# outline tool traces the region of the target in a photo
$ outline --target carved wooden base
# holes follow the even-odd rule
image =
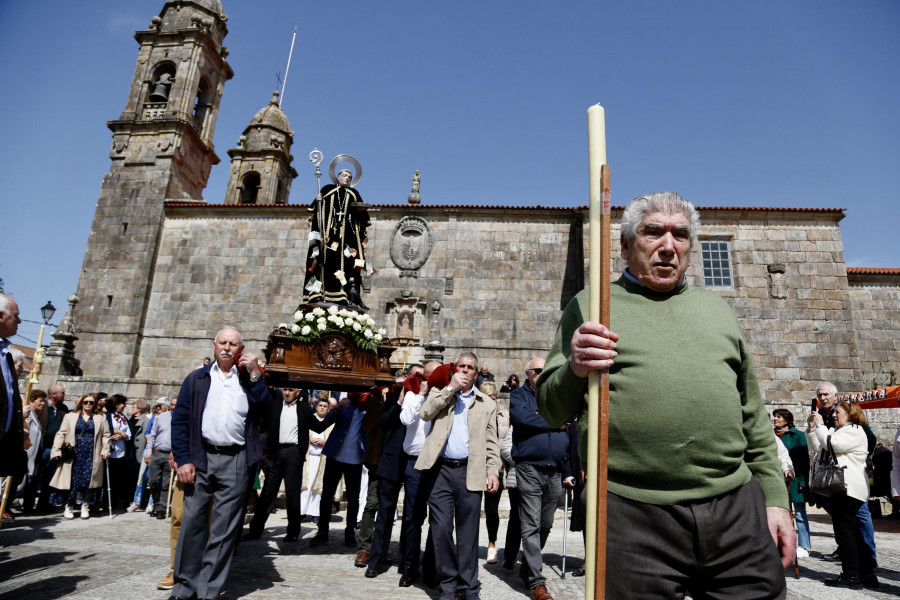
[[[277,329],[269,336],[265,354],[267,361],[265,368],[266,383],[271,386],[285,388],[324,389],[346,391],[363,391],[373,387],[393,384],[394,380],[391,370],[389,359],[395,347],[383,344],[375,352],[360,349],[349,334],[341,332],[329,332],[312,342],[303,342],[290,337],[284,329]]]

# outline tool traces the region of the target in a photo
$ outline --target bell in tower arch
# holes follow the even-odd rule
[[[154,84],[154,88],[149,97],[152,102],[167,102],[168,98],[169,90],[172,86],[170,73],[162,73],[159,78]]]

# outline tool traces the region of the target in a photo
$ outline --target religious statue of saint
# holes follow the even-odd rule
[[[367,267],[365,253],[366,231],[370,224],[369,216],[360,194],[351,186],[352,172],[344,168],[335,177],[337,184],[323,186],[308,210],[312,213],[306,274],[304,284],[304,303],[326,303],[356,306],[365,310],[369,308],[362,302],[360,292],[363,272]]]

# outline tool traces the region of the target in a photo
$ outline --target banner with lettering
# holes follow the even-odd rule
[[[886,408],[896,408],[900,407],[900,385],[896,386],[865,391],[838,395],[837,400],[842,401],[857,402],[861,408],[865,409]]]

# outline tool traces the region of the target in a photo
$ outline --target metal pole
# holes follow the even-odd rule
[[[565,579],[566,575],[566,570],[565,566],[566,560],[566,548],[567,534],[568,526],[567,528],[568,505],[569,489],[564,487],[564,519],[563,523],[564,531],[563,536],[562,559],[561,579]]]
[[[109,457],[105,461],[104,460],[105,464],[107,483],[108,506],[109,510],[109,518],[113,519],[112,510],[111,484],[109,469]]]
[[[291,61],[294,44],[297,32],[296,26],[293,33],[291,45],[284,79],[282,83],[282,90],[279,99],[279,108],[281,107],[283,102],[286,83],[287,78]]]

